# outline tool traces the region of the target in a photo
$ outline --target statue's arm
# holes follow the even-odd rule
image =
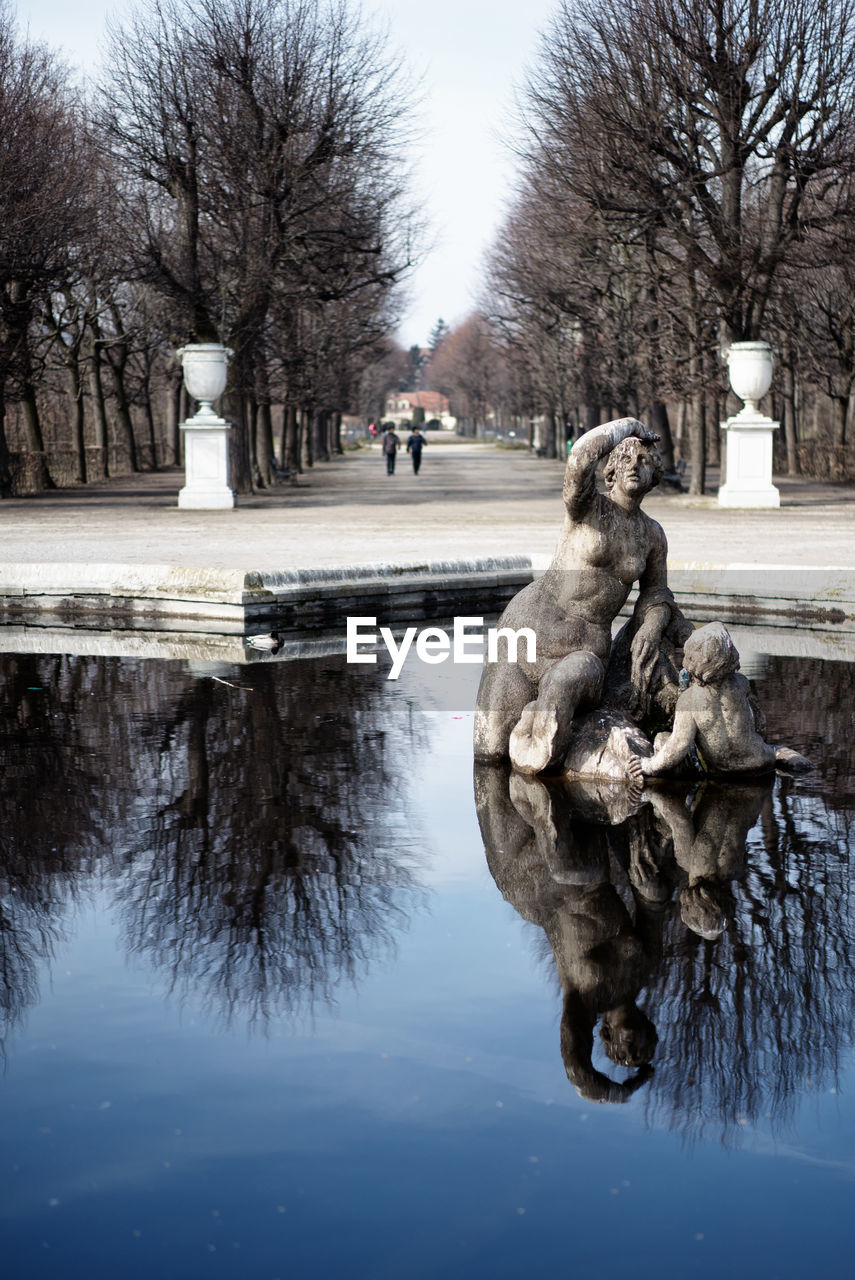
[[[688,867],[696,834],[693,822],[682,801],[673,795],[655,789],[650,792],[650,801],[656,813],[670,832],[676,861],[684,870]]]
[[[678,700],[674,719],[673,730],[661,747],[657,749],[652,757],[641,759],[642,772],[644,776],[651,776],[665,772],[681,763],[695,741],[697,730],[696,720],[690,706],[691,699],[685,693]]]
[[[572,516],[586,507],[592,501],[596,491],[595,480],[597,464],[613,450],[624,439],[634,436],[645,442],[655,442],[659,437],[652,432],[641,422],[632,418],[623,418],[597,427],[586,433],[575,443],[568,457],[564,475],[563,496],[568,512]]]
[[[753,721],[755,729],[760,737],[766,740],[767,730],[767,723],[765,713],[749,681],[745,677],[745,687],[748,700],[753,716]]]
[[[632,682],[642,693],[646,690],[658,657],[661,638],[675,606],[674,597],[667,584],[667,543],[664,532],[657,522],[651,520],[651,545],[644,571],[639,580],[639,594],[634,609],[636,629],[631,648],[632,660]]]

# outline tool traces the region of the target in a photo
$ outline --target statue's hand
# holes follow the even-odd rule
[[[632,886],[641,897],[652,904],[665,902],[669,895],[667,883],[663,878],[659,867],[646,839],[634,839],[631,845],[629,875]]]
[[[644,695],[647,691],[659,654],[659,644],[661,637],[661,631],[655,619],[651,619],[642,624],[632,641],[631,650],[631,682],[640,695]]]
[[[635,433],[636,437],[644,443],[656,443],[661,439],[660,435],[654,432],[643,423],[639,421]]]

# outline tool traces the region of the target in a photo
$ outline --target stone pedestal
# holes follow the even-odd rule
[[[773,434],[780,424],[759,413],[753,408],[747,407],[720,425],[726,436],[726,460],[725,481],[718,491],[718,505],[731,508],[775,508],[780,506],[780,492],[772,483]]]
[[[178,492],[178,507],[190,509],[222,509],[235,507],[235,495],[229,484],[229,440],[230,424],[213,413],[201,411],[179,426],[184,436],[185,460],[185,486]]]

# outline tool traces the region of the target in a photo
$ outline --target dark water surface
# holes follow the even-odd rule
[[[388,683],[381,668],[349,667],[340,659],[225,667],[93,658],[4,656],[0,689],[3,819],[0,831],[0,1265],[4,1278],[358,1277],[681,1276],[851,1277],[855,1158],[855,669],[845,664],[769,659],[755,670],[772,737],[812,756],[817,772],[760,786],[671,790],[635,810],[609,794],[512,782],[502,770],[480,770],[473,787],[470,732],[478,668],[420,668]]]

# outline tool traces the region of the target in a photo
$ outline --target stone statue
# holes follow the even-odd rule
[[[769,773],[777,766],[793,772],[812,767],[806,759],[790,749],[769,744],[763,736],[765,722],[747,679],[739,671],[739,654],[725,626],[720,622],[713,622],[695,631],[686,639],[683,650],[683,667],[689,678],[688,686],[677,699],[672,732],[657,734],[654,755],[639,760],[642,774],[649,777],[681,769],[690,751],[694,749],[705,773],[747,776]]]
[[[509,759],[518,773],[611,779],[641,791],[645,779],[668,773],[752,776],[780,768],[794,773],[812,766],[794,751],[766,743],[764,718],[747,680],[738,671],[740,657],[725,627],[718,621],[695,631],[678,608],[666,580],[667,543],[661,526],[641,511],[641,501],[662,475],[655,435],[636,419],[626,418],[597,427],[582,437],[567,459],[563,490],[566,513],[563,530],[549,569],[515,596],[499,620],[499,628],[535,630],[536,660],[510,661],[500,648],[499,662],[485,664],[475,708],[475,760],[489,764]],[[612,641],[612,625],[637,581],[639,592],[631,617]],[[596,470],[603,459],[606,494],[597,490]]]
[[[663,474],[652,431],[635,419],[625,418],[592,429],[576,443],[567,460],[563,490],[566,513],[563,529],[549,570],[515,596],[500,619],[499,627],[534,629],[537,637],[536,661],[486,663],[479,691],[475,719],[475,755],[482,762],[510,759],[517,769],[528,774],[561,770],[576,715],[601,704],[612,641],[612,624],[637,581],[640,591],[633,615],[629,648],[628,699],[636,708],[644,704],[660,654],[663,635],[678,611],[666,581],[667,542],[661,526],[640,509],[642,500]],[[597,491],[596,467],[605,458],[605,495]]]

